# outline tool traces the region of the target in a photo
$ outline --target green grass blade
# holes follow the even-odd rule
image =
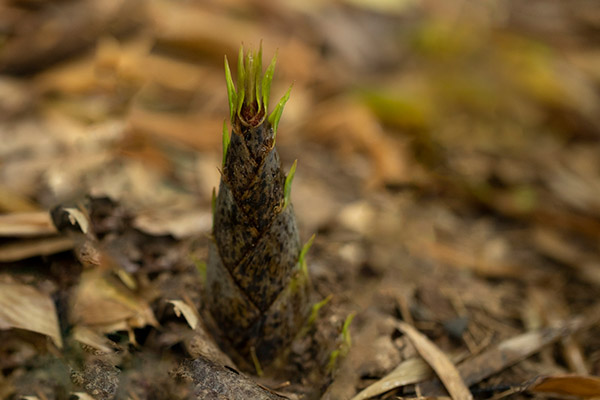
[[[230,117],[232,121],[235,114],[237,102],[237,96],[234,84],[233,83],[230,67],[228,61],[227,56],[225,56],[224,62],[225,66],[225,70],[226,80],[228,99],[230,111]]]
[[[284,202],[283,209],[287,208],[288,205],[290,201],[291,191],[291,187],[292,183],[295,173],[297,164],[297,160],[295,160],[290,170],[290,171],[286,177],[284,185]]]
[[[298,261],[298,263],[303,273],[307,276],[308,276],[308,272],[306,260],[306,255],[311,247],[313,243],[316,236],[316,234],[313,234],[305,244],[301,250]]]
[[[307,321],[306,326],[310,326],[314,324],[318,316],[319,311],[333,298],[333,294],[329,294],[326,298],[313,305],[311,309],[311,313]]]
[[[255,88],[255,97],[258,104],[258,113],[260,113],[262,109],[262,97],[261,99],[262,80],[262,39],[259,46],[259,50],[257,54],[257,61],[256,59],[257,70],[256,74],[257,78]],[[266,108],[265,111],[266,114]]]
[[[245,89],[247,76],[247,72],[244,67],[244,56],[243,45],[242,45],[239,52],[238,59],[238,82],[237,88],[238,88],[236,113],[239,115],[244,101],[245,95]]]
[[[278,125],[282,115],[284,107],[286,103],[289,99],[291,91],[293,84],[290,87],[281,99],[271,114],[269,115],[268,120],[271,124],[273,128],[274,134],[274,140],[276,137]]]
[[[265,109],[265,113],[267,112],[270,93],[271,84],[273,79],[274,73],[277,57],[277,52],[276,52],[265,72],[262,83],[262,99]]]
[[[346,354],[349,349],[351,345],[351,338],[349,328],[351,323],[356,315],[356,314],[357,313],[353,312],[352,313],[348,315],[344,322],[342,329],[341,335],[342,335],[343,344],[346,345]]]

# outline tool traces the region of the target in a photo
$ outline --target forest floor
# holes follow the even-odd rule
[[[437,0],[396,2],[351,0],[325,2],[80,0],[52,1],[0,0],[0,399],[89,399],[236,398],[234,390],[249,390],[245,398],[344,399],[440,397],[494,399],[510,396],[545,398],[600,397],[600,25],[600,10],[594,0],[474,2]],[[322,306],[278,362],[269,366],[236,365],[217,349],[211,363],[202,356],[212,339],[203,328],[202,284],[212,223],[211,194],[219,182],[222,123],[229,115],[222,56],[235,61],[239,45],[257,48],[262,39],[265,60],[278,51],[272,103],[294,83],[276,138],[285,171],[298,159],[292,194],[302,242],[317,234],[307,258],[313,289],[311,301]],[[62,221],[57,231],[48,212],[58,206]]]

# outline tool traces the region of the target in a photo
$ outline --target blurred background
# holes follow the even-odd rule
[[[0,0],[0,213],[36,212],[85,195],[107,196],[133,210],[135,227],[147,234],[189,238],[211,231],[210,197],[219,180],[222,123],[229,116],[222,59],[227,56],[234,71],[239,47],[257,48],[262,41],[264,60],[278,54],[271,105],[294,83],[276,138],[285,170],[298,158],[298,167],[292,195],[304,241],[317,231],[311,274],[337,291],[350,293],[373,279],[377,284],[360,297],[340,298],[358,308],[387,297],[401,286],[404,301],[439,302],[418,293],[434,291],[447,300],[449,291],[461,296],[475,324],[479,308],[502,322],[471,333],[475,342],[491,341],[586,310],[600,299],[600,8],[596,0],[478,0],[392,0],[284,1]],[[585,361],[544,360],[546,366],[584,373],[600,373],[600,335],[591,331],[572,351]],[[0,260],[13,262],[71,247],[61,242],[52,250],[19,246],[15,236],[2,241]]]
[[[305,151],[313,148],[329,161],[323,175],[347,174],[357,179],[353,187],[337,186],[334,191],[395,190],[411,187],[518,218],[535,219],[587,234],[597,234],[600,195],[597,149],[600,121],[598,86],[600,77],[600,11],[593,0],[562,1],[456,1],[366,0],[286,2],[246,1],[68,1],[5,0],[0,3],[0,186],[0,208],[6,212],[45,207],[84,193],[106,194],[141,208],[190,208],[189,203],[206,205],[217,180],[221,124],[227,113],[222,56],[235,62],[240,44],[252,49],[263,43],[265,58],[279,52],[273,97],[279,97],[293,82],[293,95],[286,109],[279,140],[286,164],[299,157],[300,165],[311,162]]]

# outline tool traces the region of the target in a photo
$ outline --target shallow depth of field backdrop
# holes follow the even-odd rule
[[[212,221],[210,196],[220,177],[222,124],[229,114],[223,66],[224,54],[235,66],[239,45],[256,49],[262,40],[265,61],[278,52],[271,104],[294,84],[278,130],[277,143],[285,171],[298,159],[292,194],[302,242],[317,233],[307,258],[315,302],[328,299],[281,365],[245,371],[252,380],[293,399],[349,399],[366,389],[357,399],[447,395],[442,387],[466,385],[476,398],[556,395],[600,396],[600,57],[600,8],[595,0],[498,1],[398,0],[280,1],[0,0],[0,398],[63,399],[76,392],[79,398],[193,398],[197,378],[184,361],[194,358],[194,315],[203,308],[200,294]],[[73,220],[85,225],[85,216],[77,212],[83,201],[96,203],[98,246],[88,249],[82,232],[56,232],[47,210],[65,203]],[[434,344],[433,349],[412,331],[413,326]],[[351,314],[350,342],[342,324]]]

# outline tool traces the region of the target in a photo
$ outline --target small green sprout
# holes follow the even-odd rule
[[[289,99],[291,91],[293,85],[291,85],[287,91],[278,103],[274,110],[271,113],[268,118],[268,120],[271,124],[273,128],[274,134],[274,138],[276,138],[277,131],[278,125],[282,115],[284,107],[286,103]]]
[[[351,345],[351,338],[349,329],[350,325],[356,314],[353,312],[348,315],[344,322],[340,336],[341,336],[341,342],[339,345],[330,355],[328,364],[326,368],[328,373],[332,373],[337,366],[337,362],[340,357],[346,357],[350,349]]]
[[[207,267],[207,263],[204,261],[198,258],[194,257],[192,257],[192,261],[194,264],[199,275],[201,281],[203,284],[206,280]]]
[[[305,259],[307,253],[311,247],[313,243],[316,236],[316,234],[313,234],[305,244],[302,249],[299,256],[298,263],[303,273],[307,276],[308,276],[307,264]]]
[[[353,313],[349,314],[344,322],[342,329],[341,336],[342,334],[342,343],[347,346],[346,347],[346,354],[349,349],[351,345],[351,337],[349,329],[350,325],[354,318],[356,314],[355,312],[351,312]]]
[[[228,98],[229,105],[230,111],[230,119],[233,120],[237,107],[237,94],[234,86],[228,61],[227,57],[225,55],[225,68],[226,82]]]
[[[322,308],[334,297],[331,293],[324,299],[316,303],[312,306],[310,315],[296,337],[305,337],[308,333],[311,328],[315,323],[319,313]]]
[[[240,47],[238,58],[237,85],[234,86],[232,76],[227,57],[225,57],[225,70],[228,98],[230,109],[230,117],[235,130],[236,118],[246,126],[258,126],[266,119],[271,85],[273,78],[277,55],[275,55],[263,75],[262,70],[262,42],[257,53],[252,51],[244,54],[243,46]],[[275,129],[280,119],[283,106],[289,97],[289,93],[287,93],[271,115],[269,122],[275,122]]]
[[[239,117],[241,110],[242,106],[244,102],[246,81],[246,72],[244,66],[244,59],[243,44],[240,48],[238,58],[238,76],[237,89],[238,91],[236,112]]]
[[[268,108],[268,106],[271,84],[273,79],[274,73],[277,57],[277,52],[276,52],[271,62],[267,68],[264,75],[262,83],[262,95],[263,97],[262,102],[264,106],[265,113]]]
[[[222,139],[223,149],[222,166],[224,167],[225,165],[227,152],[229,147],[230,141],[230,136],[226,121],[224,121],[223,128],[223,134]]]
[[[284,202],[283,209],[285,210],[287,207],[290,201],[291,191],[291,187],[292,183],[295,173],[297,164],[297,160],[295,160],[291,168],[290,167],[290,171],[286,177],[284,185]]]
[[[257,356],[255,347],[253,345],[250,349],[250,353],[256,372],[257,376],[262,377],[263,375],[263,371],[259,360]]]
[[[310,327],[314,324],[317,318],[319,311],[333,298],[333,294],[329,294],[326,298],[318,302],[312,306],[311,313],[307,321],[306,325]]]

